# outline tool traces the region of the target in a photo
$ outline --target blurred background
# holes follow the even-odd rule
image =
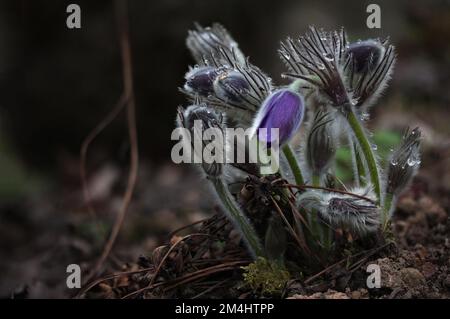
[[[67,297],[72,293],[65,288],[66,266],[72,262],[87,267],[98,257],[121,202],[128,172],[129,146],[124,112],[95,140],[89,151],[87,166],[89,188],[97,214],[95,223],[88,213],[82,197],[80,174],[80,146],[86,136],[116,104],[122,92],[122,70],[114,8],[112,1],[0,0],[0,297]],[[183,85],[184,74],[193,63],[185,44],[186,33],[197,22],[205,26],[219,21],[231,32],[251,61],[272,76],[276,83],[284,84],[279,74],[285,70],[277,55],[278,42],[287,36],[300,36],[312,24],[329,30],[345,26],[351,40],[389,36],[398,53],[398,60],[391,85],[373,111],[372,127],[382,131],[395,131],[407,125],[421,125],[431,154],[424,159],[422,176],[436,177],[436,183],[428,186],[430,192],[442,199],[444,208],[448,211],[448,192],[450,188],[449,157],[450,119],[450,1],[375,1],[381,7],[381,29],[368,29],[366,7],[374,1],[295,1],[229,0],[223,1],[129,0],[130,36],[135,87],[140,166],[138,184],[128,215],[110,260],[111,265],[135,260],[140,254],[147,254],[165,239],[168,231],[208,216],[214,209],[203,181],[189,166],[174,166],[170,159],[171,139],[176,107],[187,103],[177,88]],[[81,29],[68,29],[66,8],[71,2],[81,6]],[[103,232],[94,227],[97,222]]]

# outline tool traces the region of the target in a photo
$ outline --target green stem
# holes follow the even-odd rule
[[[356,183],[357,181],[357,186],[364,186],[365,182],[365,178],[366,174],[364,165],[363,164],[358,146],[353,137],[353,134],[348,134],[348,139],[349,147],[351,148],[353,165],[354,177]]]
[[[386,193],[384,200],[383,213],[382,220],[383,228],[385,231],[389,220],[389,215],[393,201],[394,201],[394,195],[390,193]]]
[[[312,179],[312,185],[314,186],[318,186],[316,187],[320,186],[320,176],[316,174],[313,174]]]
[[[365,174],[365,169],[361,158],[359,150],[358,150],[356,145],[354,145],[355,158],[358,176],[357,177],[361,186],[364,186],[365,182],[365,179],[364,179],[366,172]]]
[[[350,126],[354,134],[367,163],[372,184],[373,184],[378,203],[380,203],[381,199],[381,190],[378,169],[373,151],[368,139],[361,125],[352,109],[348,110],[347,119]]]
[[[262,248],[258,237],[253,227],[247,218],[241,210],[229,191],[227,186],[221,178],[215,178],[211,180],[220,199],[223,205],[230,215],[232,219],[241,232],[253,256],[260,257],[264,257],[265,255]]]
[[[320,228],[318,221],[317,211],[316,209],[312,209],[309,215],[310,215],[309,221],[310,227],[312,231],[314,236],[315,236],[320,240],[322,239],[320,233],[321,233],[319,228]],[[320,186],[320,176],[316,174],[312,173],[312,182],[313,186]]]
[[[311,227],[314,231],[314,232],[321,242],[326,251],[327,251],[331,248],[331,244],[332,230],[327,226],[320,223],[319,224],[318,218],[318,214],[317,210],[313,209],[311,212],[312,216],[313,224]],[[320,187],[321,185],[321,176],[318,174],[313,174],[312,177],[312,185],[316,187]]]
[[[283,148],[283,152],[286,157],[287,160],[292,172],[294,176],[295,181],[297,185],[304,185],[304,180],[299,164],[293,151],[289,144],[286,144]]]

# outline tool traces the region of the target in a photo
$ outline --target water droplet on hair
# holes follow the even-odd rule
[[[413,156],[415,157],[412,157],[408,158],[407,163],[408,166],[412,167],[416,165],[419,165],[421,162],[420,158]]]
[[[376,151],[378,148],[378,146],[376,144],[372,144],[371,146],[372,150]]]
[[[330,53],[324,52],[323,55],[325,59],[325,60],[329,62],[334,61],[334,56]]]
[[[324,64],[319,62],[318,64],[317,62],[317,65],[318,69],[323,70],[325,69],[325,65]]]
[[[361,119],[362,121],[366,121],[370,119],[370,114],[366,112],[363,112],[361,115]]]

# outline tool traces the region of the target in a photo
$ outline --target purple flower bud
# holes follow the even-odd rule
[[[201,67],[196,67],[188,72],[185,77],[186,81],[184,89],[189,92],[198,94],[202,96],[208,96],[214,92],[213,87],[213,83],[218,74],[218,70],[216,68],[209,66],[203,66]]]
[[[219,74],[214,82],[214,91],[217,97],[218,98],[225,101],[234,103],[238,103],[244,102],[245,96],[249,90],[250,86],[246,78],[239,72],[232,70],[226,71]]]
[[[358,41],[350,44],[347,51],[347,54],[351,54],[354,62],[355,72],[363,72],[367,70],[372,69],[379,63],[384,50],[383,45],[379,41],[370,39],[363,41]]]
[[[269,95],[263,103],[255,119],[253,127],[253,131],[255,134],[258,130],[258,139],[269,144],[269,145],[277,138],[272,136],[271,131],[272,128],[279,129],[279,144],[282,145],[289,141],[289,139],[298,131],[304,115],[304,101],[303,97],[289,88],[285,88],[276,91]],[[259,130],[264,128],[267,130]]]

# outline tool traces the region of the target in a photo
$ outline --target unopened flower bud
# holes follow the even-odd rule
[[[313,175],[321,176],[329,166],[330,163],[333,158],[336,151],[336,137],[332,125],[333,119],[330,114],[318,109],[315,115],[307,137],[307,146],[306,151],[307,159],[307,163],[311,170]]]
[[[308,209],[316,209],[324,222],[334,227],[344,227],[355,233],[362,235],[375,232],[380,227],[380,209],[375,203],[375,196],[370,187],[365,188],[357,188],[349,191],[349,192],[362,197],[353,196],[349,194],[331,193],[315,190],[308,191],[301,195],[299,199],[300,205]]]
[[[387,176],[387,187],[386,192],[397,196],[408,187],[419,167],[421,162],[420,157],[420,141],[421,133],[418,127],[413,130],[406,130],[401,145],[393,153],[390,159]]]
[[[257,134],[259,140],[270,144],[275,141],[276,137],[272,136],[271,129],[278,129],[278,142],[280,146],[288,142],[293,135],[298,131],[304,116],[304,101],[303,97],[294,91],[288,88],[284,88],[276,91],[269,95],[263,103],[255,118],[252,130],[252,135]]]
[[[213,93],[214,91],[213,87],[213,83],[219,72],[216,68],[209,66],[203,66],[201,67],[196,67],[192,69],[187,73],[185,77],[186,81],[184,89],[190,93],[194,93],[205,97]]]
[[[377,66],[384,52],[384,47],[379,41],[370,39],[363,41],[358,41],[350,44],[347,50],[347,54],[351,54],[354,64],[354,71],[360,73],[372,69]]]
[[[245,96],[250,88],[250,86],[246,78],[239,72],[232,70],[222,72],[222,73],[217,76],[214,82],[214,91],[217,97],[218,98],[224,101],[229,102],[240,104],[245,102]]]
[[[222,135],[222,141],[218,141],[220,146],[218,151],[225,152],[225,145],[223,144],[226,138],[223,138],[224,130],[224,121],[223,116],[205,105],[190,105],[184,112],[181,108],[178,110],[177,121],[179,126],[188,129],[191,134],[191,145],[194,152],[198,152],[201,154],[195,154],[202,159],[201,165],[206,174],[210,177],[217,177],[222,175],[223,171],[223,161],[220,162],[214,161],[210,163],[203,159],[204,150],[208,143],[203,140],[203,131],[211,128],[220,130],[220,135]],[[196,143],[198,143],[202,146],[200,150],[196,149]],[[200,139],[200,141],[196,141],[195,138]]]
[[[200,63],[205,60],[212,60],[215,58],[219,58],[221,64],[227,64],[226,61],[218,57],[220,49],[226,50],[233,53],[241,64],[245,64],[245,57],[239,48],[237,43],[223,26],[215,22],[211,27],[201,27],[200,25],[196,25],[196,30],[190,30],[186,42],[187,46],[198,63]]]

